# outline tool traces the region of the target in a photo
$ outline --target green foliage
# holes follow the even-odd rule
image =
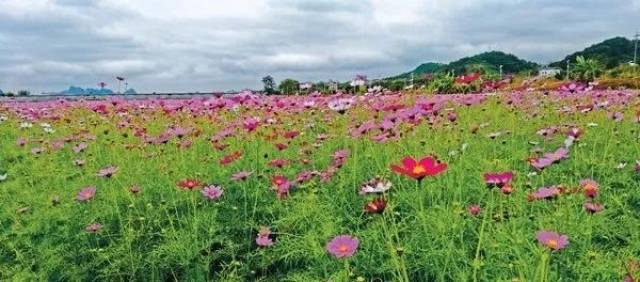
[[[19,90],[18,92],[18,96],[28,96],[30,95],[30,91],[26,90]]]
[[[451,73],[440,73],[435,76],[433,80],[428,86],[428,91],[434,93],[451,93],[455,92],[454,84],[455,82],[455,76]]]
[[[576,64],[571,67],[570,72],[570,77],[575,80],[586,82],[594,81],[598,77],[603,73],[603,69],[600,63],[595,59],[586,59],[579,55],[576,59]]]
[[[297,80],[291,79],[288,78],[280,82],[280,83],[278,87],[280,92],[287,95],[293,94],[298,92],[299,90],[299,84],[300,84]]]
[[[264,77],[261,80],[264,86],[264,92],[268,95],[274,94],[275,92],[275,81],[272,76],[269,75]]]

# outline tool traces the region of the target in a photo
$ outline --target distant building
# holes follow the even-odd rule
[[[338,87],[338,83],[337,81],[329,80],[327,84],[328,84],[328,87],[329,91],[338,91],[339,85]]]
[[[349,84],[353,87],[358,87],[363,86],[367,84],[367,77],[364,75],[356,75]]]
[[[540,69],[539,70],[539,76],[546,77],[551,77],[561,73],[561,69],[557,68],[549,67],[544,67]]]

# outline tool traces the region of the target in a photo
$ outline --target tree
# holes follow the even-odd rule
[[[27,90],[21,90],[19,91],[18,92],[18,96],[29,96],[30,94],[31,93]]]
[[[297,80],[291,79],[288,78],[280,82],[278,89],[284,94],[289,95],[295,93],[299,90],[299,83]]]
[[[272,76],[268,75],[262,78],[262,82],[264,85],[264,90],[267,95],[270,95],[275,93],[275,82]]]
[[[594,80],[598,77],[603,73],[603,67],[598,60],[590,58],[591,59],[586,59],[582,56],[578,56],[576,59],[576,63],[571,70],[571,76],[572,78],[580,81],[589,82]]]

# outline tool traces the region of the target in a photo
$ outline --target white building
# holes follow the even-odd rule
[[[539,76],[546,77],[551,77],[556,75],[560,73],[562,69],[550,67],[544,67],[540,69],[539,70]]]

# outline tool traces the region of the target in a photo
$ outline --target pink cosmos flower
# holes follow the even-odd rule
[[[243,126],[246,131],[250,132],[254,131],[258,128],[260,120],[258,118],[252,117],[248,117],[250,118],[246,118],[243,122]]]
[[[85,230],[89,233],[96,233],[100,231],[102,227],[102,225],[98,223],[93,223],[89,225],[88,225]]]
[[[261,247],[269,247],[273,245],[274,243],[270,236],[272,232],[271,231],[268,227],[261,227],[259,231],[255,240],[256,244]]]
[[[335,237],[330,241],[326,244],[326,250],[332,255],[337,258],[348,258],[354,255],[357,249],[359,244],[359,240],[353,236],[347,235],[340,235]]]
[[[210,200],[215,200],[219,199],[222,195],[224,191],[220,186],[211,185],[211,186],[204,187],[201,192],[204,197]]]
[[[77,198],[76,196],[77,201],[82,202],[87,201],[91,199],[95,196],[96,190],[96,188],[94,187],[86,187],[77,193]]]
[[[292,187],[292,184],[286,177],[278,175],[272,177],[272,181],[273,189],[276,191],[278,198],[285,198],[289,193],[290,188]]]
[[[604,209],[604,206],[601,204],[590,202],[586,202],[583,206],[586,212],[593,214],[599,212]]]
[[[112,177],[118,170],[118,168],[114,166],[109,166],[102,169],[100,169],[96,175],[99,177],[103,177],[108,178]]]
[[[82,142],[72,147],[73,152],[75,153],[79,153],[85,150],[88,146],[86,143]]]
[[[254,173],[252,172],[244,171],[240,171],[238,172],[233,174],[231,178],[231,180],[236,181],[243,181],[248,180],[246,179]]]
[[[561,193],[560,189],[554,186],[550,186],[552,187],[546,187],[540,188],[536,191],[533,193],[533,197],[538,200],[545,199],[551,199],[556,197]]]
[[[537,232],[536,237],[540,244],[549,248],[552,250],[557,251],[565,248],[569,244],[569,240],[568,236],[560,234],[555,232],[542,230]]]
[[[467,209],[468,213],[472,216],[478,216],[480,214],[481,210],[481,209],[480,205],[476,204],[472,205],[470,205]]]

